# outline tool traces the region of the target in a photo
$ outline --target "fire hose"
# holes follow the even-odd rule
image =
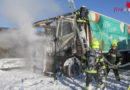
[[[129,63],[122,65],[116,65],[112,64],[103,56],[104,59],[106,63],[113,67],[121,67],[119,68],[125,67],[130,65],[130,63]],[[102,33],[100,28],[98,24],[94,21],[90,19],[86,19],[94,23],[97,27],[100,33],[100,37],[101,45],[100,43],[102,49]],[[102,50],[101,48],[101,52],[102,54]]]
[[[101,54],[102,52],[102,32],[98,24],[94,21],[90,19],[86,19],[89,21],[94,23],[97,27],[100,33],[100,37],[101,45],[100,43],[101,50]],[[130,63],[129,63],[122,65],[116,65],[112,64],[103,56],[104,57],[104,61],[109,65],[113,67],[121,67],[119,68],[125,67],[130,65]],[[74,11],[76,11],[76,8],[73,0],[68,0],[68,2],[72,11],[72,12],[73,15],[73,10],[72,10],[71,3],[73,4]]]

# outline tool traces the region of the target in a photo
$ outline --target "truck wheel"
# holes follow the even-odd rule
[[[75,57],[70,57],[72,58],[68,58],[65,62],[63,67],[64,75],[68,77],[72,77],[72,75],[76,74],[76,75],[80,73],[80,63],[79,59]]]

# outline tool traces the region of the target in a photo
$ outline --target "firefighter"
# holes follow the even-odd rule
[[[118,71],[118,67],[111,66],[114,65],[119,66],[121,63],[123,59],[120,52],[117,50],[118,44],[117,40],[113,40],[112,44],[111,45],[111,49],[110,49],[108,54],[107,57],[108,61],[113,65],[108,65],[107,70],[107,75],[109,73],[110,69],[112,69],[115,75],[116,80],[120,81],[120,79]]]
[[[82,55],[82,58],[84,62],[82,62],[86,64],[85,73],[86,71],[86,90],[90,89],[89,88],[89,85],[92,81],[93,77],[97,83],[98,81],[98,85],[99,84],[101,89],[104,89],[105,87],[103,81],[102,83],[102,79],[100,75],[100,69],[104,70],[105,73],[106,67],[104,61],[104,59],[101,54],[99,48],[99,43],[97,39],[93,39],[93,41],[91,43],[91,50],[87,51],[83,57]]]
[[[88,11],[85,6],[83,6],[77,11],[76,12],[76,19],[77,25],[79,29],[81,38],[82,39],[82,43],[86,43],[86,30],[85,32],[86,28],[85,30],[88,16]],[[86,45],[83,46],[88,47]]]
[[[87,11],[86,6],[83,6],[79,9],[81,10],[76,11],[76,19],[77,23],[83,24],[87,22],[86,21],[88,17],[88,9]]]

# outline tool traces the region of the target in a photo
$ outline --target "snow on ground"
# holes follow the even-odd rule
[[[67,77],[58,77],[58,80],[55,80],[51,77],[47,77],[40,74],[34,73],[28,70],[18,69],[14,69],[12,70],[0,71],[0,90],[85,90],[85,77],[65,78]],[[130,76],[124,76],[123,74],[119,75],[121,76],[121,82],[116,81],[112,72],[110,72],[105,82],[106,90],[126,90],[129,82],[130,85],[130,80],[127,79],[130,79]],[[91,85],[91,89],[93,90],[97,90],[98,88],[98,87],[97,83],[93,82]]]

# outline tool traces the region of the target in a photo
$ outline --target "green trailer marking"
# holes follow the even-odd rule
[[[101,42],[101,40],[100,33],[102,32],[103,48],[104,51],[108,51],[110,49],[112,41],[115,39],[118,40],[118,48],[119,50],[123,50],[130,49],[130,35],[128,35],[127,28],[127,24],[125,24],[121,22],[115,20],[108,17],[107,17],[100,15],[100,18],[97,24],[97,25],[93,22],[89,22],[91,23],[91,27],[93,32],[93,37],[96,38]],[[89,14],[89,18],[92,19],[90,12]],[[100,28],[101,30],[101,32],[98,30]],[[97,27],[98,25],[99,27]]]

